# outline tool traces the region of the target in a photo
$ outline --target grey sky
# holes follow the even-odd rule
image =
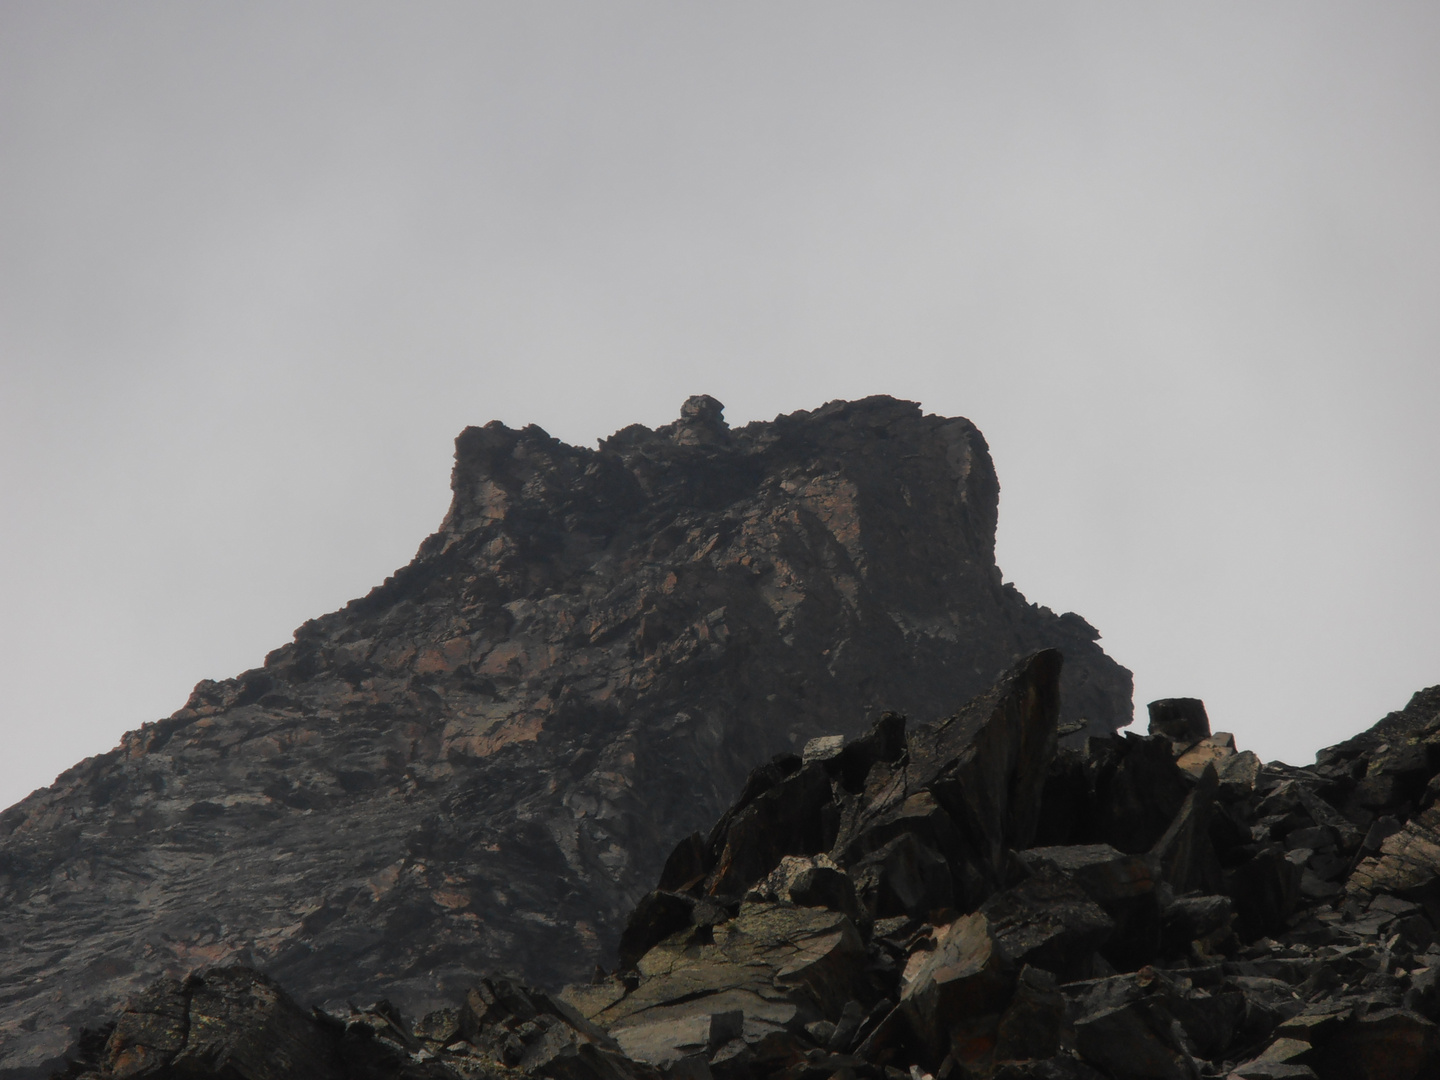
[[[735,423],[881,391],[975,420],[990,441],[1002,482],[1000,566],[1031,600],[1082,613],[1136,675],[1137,697],[1202,695],[1215,723],[1264,756],[1301,761],[1440,680],[1439,491],[1440,301],[1440,8],[1432,3],[974,4],[721,3],[68,4],[16,2],[0,7],[0,726],[0,805],[182,704],[193,682],[254,667],[304,619],[342,605],[406,562],[445,512],[452,437],[468,422],[537,423],[570,442],[589,443],[630,422],[666,423],[689,393],[714,393]]]

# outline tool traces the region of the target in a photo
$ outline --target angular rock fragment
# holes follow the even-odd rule
[[[1346,886],[1347,891],[1357,896],[1388,892],[1417,901],[1429,911],[1432,923],[1440,921],[1440,803],[1427,810],[1382,842],[1379,853],[1362,860],[1351,875]]]
[[[1143,968],[1138,973],[1104,979],[1082,987],[1076,1005],[1076,1045],[1082,1057],[1095,1066],[1116,1076],[1193,1077],[1199,1072],[1197,1061],[1219,1057],[1232,1042],[1245,1010],[1242,994],[1228,989],[1207,990],[1152,968]]]
[[[1015,984],[1016,968],[992,933],[987,917],[978,913],[956,920],[938,939],[933,951],[920,966],[905,989],[896,1012],[897,1022],[904,1021],[920,1059],[935,1068],[948,1053],[962,1064],[979,1060],[993,1054],[999,1023]]]
[[[1013,995],[997,1026],[994,1058],[996,1062],[1029,1061],[1053,1058],[1061,1052],[1065,1035],[1066,1017],[1065,999],[1059,990],[1054,976],[1048,971],[1026,965],[1020,970]]]
[[[979,910],[987,919],[991,935],[1011,962],[1039,967],[1065,981],[1092,975],[1092,957],[1104,946],[1115,929],[1115,921],[1078,886],[1060,874],[1043,871],[992,897]]]
[[[1194,698],[1173,698],[1154,701],[1147,706],[1149,717],[1149,734],[1162,736],[1174,744],[1184,747],[1193,746],[1211,735],[1211,726],[1203,702]]]
[[[340,1031],[302,1009],[273,981],[247,968],[235,966],[215,969],[182,981],[163,978],[135,997],[121,1012],[107,1041],[96,1047],[88,1074],[112,1080],[153,1077],[222,1077],[240,1080],[285,1080],[297,1076],[341,1080],[344,1076]]]
[[[1218,776],[1213,765],[1207,765],[1167,829],[1149,853],[1152,864],[1156,866],[1161,877],[1177,892],[1191,891],[1212,892],[1222,887],[1222,871],[1210,837],[1211,812],[1219,784]]]
[[[827,774],[821,762],[810,762],[756,798],[728,824],[714,867],[706,883],[706,891],[712,895],[737,896],[772,870],[784,855],[803,855],[826,850],[833,841],[832,827],[836,819],[822,814],[822,809],[833,802],[833,791]]]
[[[1021,860],[1032,869],[1049,869],[1072,877],[1096,902],[1106,906],[1144,896],[1152,892],[1155,884],[1155,869],[1152,861],[1145,856],[1127,855],[1107,844],[1077,844],[1057,847],[1035,847],[1020,853]]]
[[[177,979],[162,979],[133,999],[119,1015],[114,1031],[105,1048],[106,1068],[118,1078],[153,1074],[169,1064],[184,1046],[188,1029],[189,989]]]
[[[1146,853],[1159,841],[1190,793],[1191,779],[1175,765],[1168,742],[1127,736],[1090,740],[1088,751],[1094,762],[1094,783],[1082,835],[1075,837],[1077,841],[1107,843],[1129,854]]]
[[[1435,1076],[1440,1069],[1440,1031],[1433,1022],[1404,1009],[1379,1009],[1351,1019],[1322,1042],[1313,1058],[1314,1067],[1321,1080],[1414,1080]]]
[[[1232,897],[1221,895],[1199,895],[1176,898],[1164,906],[1161,915],[1161,953],[1168,957],[1191,957],[1203,960],[1217,959],[1233,940],[1235,909]]]

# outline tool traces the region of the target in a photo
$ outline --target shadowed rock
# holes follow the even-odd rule
[[[1212,755],[1197,775],[1176,766],[1172,739],[1097,740],[1053,757],[1055,663],[1044,653],[1020,664],[977,700],[938,723],[910,727],[888,714],[865,736],[762,765],[708,835],[682,841],[666,865],[662,886],[636,906],[624,938],[622,968],[552,997],[505,979],[482,980],[456,1009],[439,1010],[410,1025],[385,1003],[343,1015],[302,1013],[266,981],[244,971],[155,984],[122,1014],[112,1031],[83,1040],[69,1077],[162,1076],[188,1053],[192,1080],[243,1075],[217,1061],[250,1061],[261,1077],[271,1065],[254,1033],[279,1031],[264,1047],[298,1046],[355,1080],[508,1076],[624,1080],[898,1080],[899,1076],[1023,1080],[1231,1077],[1236,1080],[1419,1080],[1440,1074],[1440,949],[1429,909],[1431,811],[1378,815],[1360,840],[1352,789],[1315,769],[1265,765],[1251,783],[1223,783]],[[1067,804],[1081,833],[1102,821],[1092,802],[1112,790],[1117,761],[1127,764],[1129,792],[1162,791],[1179,776],[1188,792],[1150,850],[1128,854],[1107,843],[1014,846],[1059,831],[1046,815]],[[1359,753],[1392,762],[1393,744],[1375,741]],[[235,1049],[231,1056],[195,1054],[192,1044]],[[1063,803],[1035,771],[1068,785]],[[944,785],[972,785],[964,800]]]
[[[877,396],[731,429],[713,397],[689,399],[675,424],[626,428],[593,449],[565,445],[537,428],[469,427],[457,438],[450,510],[412,562],[366,596],[304,625],[260,667],[223,682],[202,682],[175,715],[142,728],[0,816],[0,1067],[37,1066],[63,1052],[83,1018],[111,1009],[163,973],[179,978],[210,963],[243,962],[262,968],[309,1001],[386,997],[415,1013],[452,998],[487,970],[519,970],[552,987],[609,961],[633,902],[655,883],[663,854],[688,834],[709,830],[759,760],[798,754],[817,736],[857,736],[883,708],[928,721],[985,690],[1018,657],[1048,646],[1064,650],[1066,720],[1103,733],[1130,721],[1130,675],[1104,655],[1083,618],[1033,606],[1002,580],[993,555],[999,484],[983,438],[967,420],[926,415],[914,404]],[[816,767],[861,777],[888,753],[883,732],[871,746],[846,745],[841,763],[816,755],[793,782],[754,808],[714,885],[737,895],[755,881],[750,851],[799,800],[826,795]]]

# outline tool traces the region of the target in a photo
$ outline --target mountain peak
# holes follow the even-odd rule
[[[924,721],[950,713],[1021,656],[1051,646],[1064,653],[1060,714],[1068,729],[1107,733],[1131,721],[1130,674],[1103,654],[1084,620],[1033,606],[1001,580],[993,555],[999,485],[982,435],[968,420],[927,415],[915,404],[878,396],[728,429],[720,402],[703,395],[687,399],[676,422],[654,430],[633,424],[591,449],[568,446],[537,427],[470,426],[457,437],[451,509],[411,563],[363,598],[307,623],[259,669],[197,687],[185,707],[78,766],[0,817],[0,896],[8,910],[0,966],[29,973],[0,1006],[0,1029],[16,1034],[0,1051],[0,1068],[45,1060],[83,1022],[162,974],[179,977],[207,963],[248,962],[312,1001],[384,996],[413,1011],[444,1001],[486,970],[519,970],[552,987],[610,961],[627,910],[648,889],[675,840],[711,822],[734,798],[754,762],[833,733],[856,735],[887,708]]]

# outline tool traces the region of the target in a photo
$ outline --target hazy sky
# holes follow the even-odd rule
[[[1001,479],[1000,567],[1031,600],[1085,615],[1136,677],[1136,698],[1203,696],[1215,724],[1264,757],[1304,761],[1440,680],[1440,5],[1425,3],[589,3],[11,3],[0,16],[0,805],[182,704],[194,682],[255,667],[302,622],[365,592],[408,559],[445,513],[453,438],[464,425],[499,419],[587,444],[631,422],[666,423],[693,392],[724,400],[732,424],[882,391],[974,420],[989,439]]]

